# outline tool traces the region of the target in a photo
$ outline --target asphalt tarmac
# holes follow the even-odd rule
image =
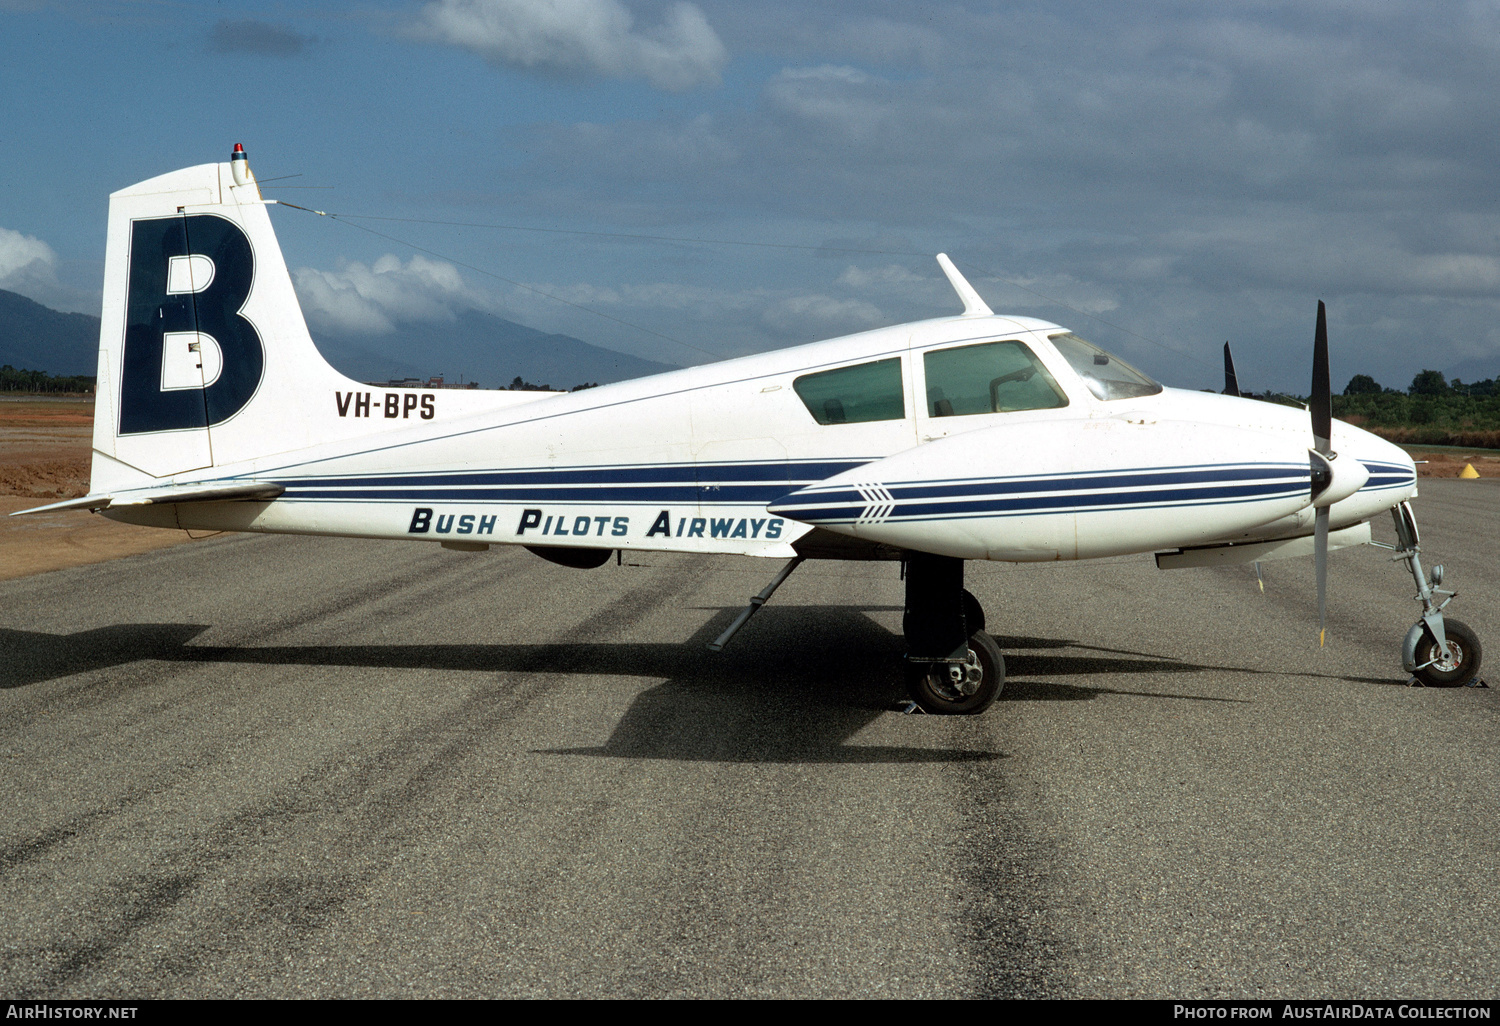
[[[901,585],[895,564],[806,563],[720,656],[704,647],[779,568],[768,561],[646,555],[586,572],[556,567],[518,549],[462,554],[424,545],[235,535],[0,584],[0,997],[1217,997],[1495,999],[1500,979],[1499,689],[1408,689],[1396,651],[1418,610],[1409,576],[1373,548],[1332,554],[1329,646],[1319,651],[1311,559],[1266,564],[1264,594],[1248,566],[1158,572],[1149,556],[1068,565],[970,565],[968,579],[1008,660],[1006,695],[984,716],[946,718],[898,713]],[[1424,480],[1417,508],[1426,560],[1444,562],[1460,596],[1449,610],[1488,641],[1500,685],[1500,481]]]

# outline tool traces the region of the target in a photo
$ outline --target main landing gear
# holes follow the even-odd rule
[[[1005,664],[995,640],[985,632],[985,615],[977,599],[963,587],[964,560],[909,551],[905,557],[906,594],[903,627],[908,647],[906,658],[907,682],[914,707],[931,714],[980,713],[995,701],[1004,686]],[[737,631],[756,613],[803,560],[799,555],[788,562],[770,584],[750,600],[750,604],[722,634],[707,646],[711,652],[721,652]]]
[[[1421,617],[1408,633],[1402,645],[1403,668],[1413,676],[1409,684],[1432,687],[1487,686],[1478,678],[1483,649],[1475,632],[1462,622],[1444,617],[1443,610],[1457,593],[1440,588],[1444,578],[1443,566],[1437,564],[1432,568],[1430,581],[1423,571],[1419,557],[1419,537],[1414,517],[1407,502],[1391,509],[1397,537],[1396,546],[1377,544],[1394,552],[1393,560],[1405,560],[1418,588],[1416,598],[1424,604]],[[1440,602],[1435,599],[1439,595],[1448,596]]]
[[[903,629],[907,643],[907,682],[912,701],[925,712],[945,714],[979,713],[993,703],[1004,687],[1005,664],[995,640],[985,632],[984,611],[973,595],[963,588],[964,561],[956,558],[909,552],[905,561],[906,594]]]

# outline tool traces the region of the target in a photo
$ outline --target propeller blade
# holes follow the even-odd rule
[[[1237,377],[1231,354],[1230,345],[1226,340],[1223,351],[1224,361],[1225,388],[1222,394],[1238,397],[1242,395],[1237,382]]]
[[[1320,635],[1319,640],[1322,648],[1325,638],[1328,541],[1329,529],[1329,506],[1316,510],[1315,529],[1315,566]]]
[[[1331,389],[1325,307],[1323,301],[1319,299],[1315,336],[1312,387],[1309,403],[1316,450],[1326,456],[1331,454]]]
[[[1331,389],[1325,303],[1319,299],[1315,335],[1312,386],[1309,403],[1316,453],[1330,460],[1335,456],[1331,448]],[[1321,649],[1326,639],[1327,566],[1330,507],[1325,506],[1316,510],[1315,523],[1315,567],[1319,623],[1319,640]],[[1326,488],[1332,478],[1325,460],[1322,467],[1316,466],[1320,461],[1315,457],[1310,457],[1313,463],[1312,492],[1314,499]]]

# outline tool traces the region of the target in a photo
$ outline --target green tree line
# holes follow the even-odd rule
[[[513,380],[511,384],[501,390],[524,391],[555,391],[550,384],[535,384],[524,380],[519,374]],[[578,391],[598,387],[599,383],[584,383],[573,386],[569,391]]]
[[[54,376],[45,372],[19,369],[7,364],[0,366],[0,392],[51,393],[94,393],[96,380],[94,376]]]
[[[1381,386],[1368,375],[1358,374],[1351,379],[1341,395],[1333,396],[1333,412],[1336,417],[1359,425],[1398,442],[1500,448],[1500,384],[1494,378],[1468,384],[1458,379],[1448,381],[1440,371],[1423,369],[1404,392]]]

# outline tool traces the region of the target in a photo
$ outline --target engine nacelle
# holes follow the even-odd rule
[[[1290,433],[1209,423],[1111,417],[1072,421],[1006,424],[950,436],[865,465],[778,499],[769,507],[772,513],[869,541],[966,559],[1032,561],[1089,558],[1206,543],[1292,514],[1309,506],[1311,477],[1304,440]]]

